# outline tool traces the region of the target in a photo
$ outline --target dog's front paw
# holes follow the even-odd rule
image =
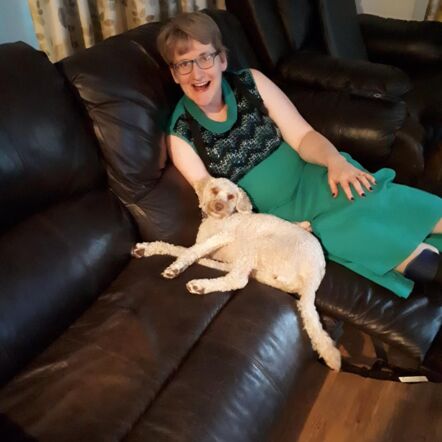
[[[205,287],[204,287],[202,283],[196,280],[192,280],[187,283],[186,286],[189,292],[193,294],[202,295],[206,293]]]
[[[303,221],[301,222],[297,222],[296,224],[300,227],[309,232],[312,233],[313,230],[310,222],[308,221]]]
[[[131,252],[131,256],[137,258],[143,258],[145,255],[145,247],[144,243],[138,243],[132,248]]]
[[[181,269],[177,267],[172,264],[163,271],[162,274],[163,277],[168,279],[172,279],[178,276],[182,271]]]

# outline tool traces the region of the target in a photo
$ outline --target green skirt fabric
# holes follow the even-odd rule
[[[238,183],[249,195],[256,209],[260,212],[273,214],[289,221],[310,221],[315,235],[320,239],[328,259],[339,263],[373,281],[389,289],[397,295],[404,298],[408,297],[413,288],[413,282],[394,270],[421,242],[428,242],[442,251],[442,235],[431,235],[431,231],[442,216],[442,198],[414,188],[393,183],[395,172],[390,169],[382,169],[373,174],[377,182],[372,192],[366,191],[366,197],[360,197],[355,194],[355,200],[349,202],[341,188],[337,198],[333,198],[328,184],[327,171],[325,167],[304,162],[288,144],[282,143],[277,150],[247,173]],[[342,153],[351,163],[360,169],[364,170],[362,166],[351,158],[349,154]]]

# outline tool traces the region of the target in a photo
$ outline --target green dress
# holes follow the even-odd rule
[[[231,75],[238,75],[235,82],[223,78],[222,89],[228,112],[227,121],[217,122],[210,119],[186,95],[179,101],[170,120],[168,133],[181,137],[195,148],[194,133],[189,122],[192,117],[198,123],[201,136],[206,150],[204,161],[211,176],[230,178],[246,191],[258,212],[270,213],[289,221],[310,221],[315,235],[319,238],[328,258],[389,289],[397,295],[404,298],[408,297],[413,288],[414,282],[394,270],[421,242],[428,242],[442,251],[442,235],[429,234],[442,215],[442,199],[427,192],[394,183],[395,171],[385,168],[374,173],[377,183],[371,192],[366,192],[366,197],[356,197],[354,201],[349,201],[341,189],[337,198],[333,198],[328,184],[326,168],[305,162],[282,138],[279,130],[269,117],[243,91],[245,86],[252,95],[261,100],[252,76],[248,69]],[[363,169],[350,155],[340,152],[356,167]],[[243,88],[236,87],[238,80],[242,82]]]

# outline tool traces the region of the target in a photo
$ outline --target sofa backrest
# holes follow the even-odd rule
[[[118,201],[106,188],[106,180],[89,120],[83,112],[63,77],[44,54],[23,43],[0,45],[0,227],[0,382],[4,382],[31,358],[43,349],[83,311],[116,276],[128,259],[130,247],[136,237],[132,222]]]
[[[326,45],[328,53],[334,57],[341,58],[359,60],[368,60],[367,52],[360,27],[355,2],[354,0],[319,0],[319,11]]]
[[[128,209],[136,221],[143,241],[161,240],[183,245],[194,244],[198,225],[202,219],[195,192],[168,160],[165,141],[165,129],[166,123],[179,97],[179,88],[173,81],[167,66],[159,64],[159,60],[148,52],[151,48],[146,48],[132,38],[133,31],[104,41],[87,50],[78,53],[60,62],[59,67],[78,94],[93,125],[105,163],[110,187]],[[143,35],[150,43],[155,41],[158,23],[144,25],[136,31],[138,36]]]
[[[161,240],[183,245],[193,245],[201,216],[194,190],[167,160],[164,127],[182,93],[181,89],[174,83],[168,67],[156,49],[156,39],[161,27],[161,23],[149,23],[107,40],[60,62],[60,69],[78,93],[93,124],[105,161],[111,188],[131,212],[136,221],[144,241]],[[237,20],[233,15],[221,10],[205,10],[219,25],[225,37],[225,43],[228,48],[229,69],[235,70],[246,67],[257,67],[258,62]]]
[[[253,44],[265,71],[272,73],[279,61],[294,50],[318,50],[323,48],[323,42],[321,29],[317,15],[317,0],[226,0],[227,10],[235,15],[239,20],[249,39]]]
[[[226,6],[228,11],[232,13],[238,18],[246,32],[250,41],[253,42],[265,71],[272,71],[280,59],[282,57],[290,51],[290,44],[284,32],[281,19],[274,0],[263,0],[259,1],[253,0],[226,0]]]

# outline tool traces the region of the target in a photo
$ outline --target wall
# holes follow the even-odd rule
[[[356,0],[356,2],[359,12],[362,12],[386,17],[410,20],[423,20],[428,3],[428,0]]]
[[[38,48],[38,43],[35,35],[27,0],[0,0],[0,43],[10,42],[22,40],[36,48]]]

